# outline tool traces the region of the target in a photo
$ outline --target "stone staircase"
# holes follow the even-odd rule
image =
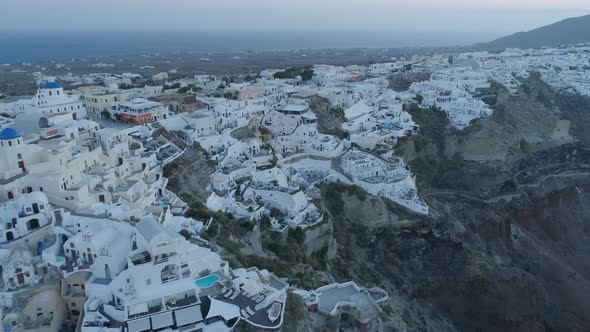
[[[158,133],[173,143],[182,150],[189,148],[189,145],[184,141],[174,134],[170,132],[165,128],[160,125],[159,123],[154,123],[153,126],[158,129]]]

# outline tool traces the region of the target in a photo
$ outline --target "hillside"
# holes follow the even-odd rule
[[[569,18],[559,22],[526,32],[520,32],[486,43],[476,44],[475,48],[479,50],[502,50],[506,48],[539,48],[545,46],[556,46],[590,42],[590,15],[579,17]]]
[[[201,218],[213,217],[218,222],[203,235],[234,267],[257,265],[287,279],[292,284],[309,290],[333,281],[343,282],[353,280],[368,287],[379,286],[390,293],[380,316],[384,331],[590,331],[590,262],[587,258],[590,248],[590,194],[590,135],[586,129],[590,119],[590,97],[556,93],[536,75],[531,75],[516,94],[511,94],[499,85],[492,86],[492,93],[498,96],[493,116],[475,121],[467,130],[459,131],[452,127],[445,114],[436,110],[414,108],[409,111],[423,132],[402,142],[396,148],[413,170],[422,195],[434,212],[428,216],[416,215],[388,200],[368,194],[359,187],[333,183],[320,185],[321,195],[315,200],[329,218],[305,230],[293,230],[283,236],[271,230],[269,222],[261,222],[259,226],[234,220],[231,214],[213,213],[202,207],[204,185],[199,181],[212,171],[200,149],[193,147],[191,156],[176,163],[184,166],[170,166],[172,189],[191,204],[190,216]],[[281,331],[337,331],[340,319],[322,319],[292,299],[286,310],[292,313]],[[554,137],[567,123],[567,140]],[[318,113],[326,107],[316,106]],[[252,331],[246,327],[239,331]]]

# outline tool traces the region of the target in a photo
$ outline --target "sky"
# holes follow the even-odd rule
[[[360,0],[50,0],[6,0],[2,5],[3,16],[0,22],[0,30],[77,30],[198,30],[211,29],[272,30],[294,30],[307,31],[330,30],[373,30],[402,32],[431,31],[467,32],[503,35],[509,33],[528,30],[569,17],[590,14],[590,0]]]

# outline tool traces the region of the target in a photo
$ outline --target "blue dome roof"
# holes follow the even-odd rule
[[[62,88],[62,85],[60,83],[56,82],[48,82],[43,85],[43,89],[55,89]]]
[[[21,137],[21,135],[17,130],[10,128],[6,128],[0,131],[0,140],[10,140],[15,139]]]

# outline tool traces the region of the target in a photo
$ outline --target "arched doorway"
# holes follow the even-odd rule
[[[106,265],[105,263],[105,277],[107,278],[111,278],[111,273],[110,268],[107,263]]]
[[[38,219],[34,218],[36,219],[31,219],[26,222],[27,228],[29,231],[34,230],[40,228],[40,224]]]
[[[39,120],[39,128],[48,128],[50,127],[49,120],[45,117],[41,117]]]
[[[179,278],[179,269],[177,265],[171,264],[170,265],[166,265],[161,271],[161,283],[165,283],[180,279]]]
[[[7,241],[11,241],[14,240],[14,233],[13,235],[12,231],[10,231],[6,233],[6,237]]]
[[[22,270],[21,268],[17,268],[15,271],[15,272],[17,276],[17,281],[19,286],[23,284],[24,284],[25,280],[24,277],[24,273],[23,275]]]

